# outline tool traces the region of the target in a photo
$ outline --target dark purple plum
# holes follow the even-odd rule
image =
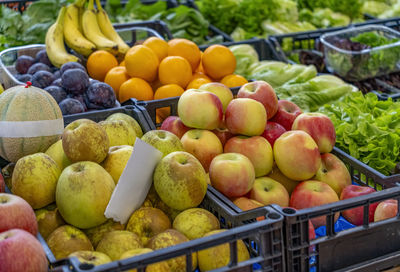
[[[34,58],[31,57],[26,55],[21,55],[23,56],[18,57],[15,63],[15,68],[19,74],[25,74],[27,73],[29,68],[33,65],[35,61]]]
[[[32,75],[39,71],[46,71],[51,73],[52,72],[50,67],[48,65],[41,63],[37,63],[33,64],[28,70],[27,73]]]
[[[89,85],[90,84],[89,79],[87,73],[80,69],[70,69],[62,73],[61,79],[62,87],[67,90],[67,92],[74,94],[81,94],[85,92]]]
[[[65,90],[60,87],[56,86],[49,86],[44,89],[44,90],[48,92],[57,102],[58,103],[59,103],[63,100],[67,98],[67,94]]]
[[[59,79],[55,79],[51,84],[51,86],[57,86],[62,88],[62,83],[61,78],[57,78]]]
[[[85,111],[83,106],[81,102],[75,99],[71,98],[67,98],[65,99],[59,103],[59,105],[63,115],[81,113]]]
[[[55,79],[57,79],[61,77],[61,74],[59,70],[58,70],[54,72],[53,71],[53,75]]]
[[[50,68],[52,65],[52,64],[48,57],[47,52],[46,54],[46,49],[43,49],[38,52],[37,53],[35,58],[35,62],[40,63],[42,63],[48,65]]]
[[[84,71],[85,73],[86,71],[86,70],[84,66],[77,62],[70,62],[63,64],[60,69],[61,74],[62,74],[66,71],[70,69],[80,69]]]
[[[81,102],[84,107],[85,111],[89,110],[87,108],[86,102],[85,95],[86,94],[81,94],[77,95],[69,94],[68,97],[71,98],[75,99]]]
[[[31,81],[32,75],[28,74],[19,74],[15,75],[16,79],[20,81],[21,82],[26,83],[27,81]]]
[[[54,77],[52,73],[47,71],[39,71],[34,74],[33,75],[31,81],[33,86],[40,88],[46,88],[46,87],[51,85],[54,80]]]
[[[90,85],[86,92],[86,105],[87,105],[89,109],[96,109],[111,108],[115,106],[116,100],[115,94],[112,88],[112,87],[105,83],[95,83]]]

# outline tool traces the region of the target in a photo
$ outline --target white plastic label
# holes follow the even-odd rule
[[[46,136],[61,135],[64,130],[64,123],[62,118],[58,119],[50,120],[28,121],[0,121],[0,137],[18,138],[23,137],[21,138],[35,137]]]
[[[123,224],[127,222],[132,213],[142,205],[147,195],[152,183],[154,169],[162,158],[162,154],[159,150],[137,138],[136,139],[133,151],[121,176],[114,190],[105,212],[105,216]]]

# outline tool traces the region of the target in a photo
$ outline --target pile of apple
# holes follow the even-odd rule
[[[184,150],[194,155],[202,164],[209,177],[211,185],[235,203],[243,211],[266,205],[272,204],[299,209],[309,208],[375,192],[374,188],[351,185],[351,177],[344,163],[337,157],[330,153],[335,145],[336,135],[334,125],[328,117],[320,113],[303,113],[299,107],[290,101],[278,100],[273,88],[265,81],[256,81],[242,85],[235,99],[227,87],[219,83],[209,83],[207,89],[187,90],[178,101],[178,116],[170,116],[162,124],[161,129],[169,131],[180,137]],[[397,204],[393,199],[383,203],[370,205],[370,222],[396,216]],[[363,206],[342,212],[343,217],[356,226],[363,223]],[[325,216],[311,219],[314,228],[326,225]]]
[[[47,271],[47,263],[46,256],[40,244],[34,236],[39,232],[43,236],[56,259],[75,257],[82,263],[98,265],[146,253],[224,231],[220,226],[218,218],[208,211],[197,207],[204,199],[207,189],[207,175],[201,163],[192,155],[184,151],[182,144],[178,137],[167,131],[152,130],[143,135],[139,124],[131,117],[125,114],[118,113],[110,116],[104,121],[97,123],[87,119],[80,119],[73,122],[65,128],[61,140],[55,143],[44,153],[37,153],[23,157],[14,165],[9,165],[1,170],[7,174],[6,183],[13,194],[1,193],[5,188],[4,181],[0,179],[0,271],[16,272],[25,271]],[[136,136],[163,152],[163,157],[154,171],[153,184],[142,206],[131,214],[126,224],[121,224],[105,217],[106,208],[132,153]],[[212,270],[228,264],[230,260],[230,252],[229,243],[192,253],[193,268],[199,267],[200,271]],[[186,271],[186,257],[178,257],[148,266],[147,271]],[[238,261],[245,261],[251,257],[243,241],[239,240],[237,246]]]

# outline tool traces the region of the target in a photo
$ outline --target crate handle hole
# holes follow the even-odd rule
[[[275,213],[269,213],[267,216],[268,219],[279,219],[280,218],[279,214]]]
[[[84,270],[90,270],[94,268],[94,265],[93,264],[83,263],[79,265],[79,269]]]
[[[297,211],[291,208],[285,208],[281,211],[287,214],[295,214],[296,212]]]

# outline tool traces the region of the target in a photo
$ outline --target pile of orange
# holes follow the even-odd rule
[[[212,82],[219,82],[229,87],[238,87],[248,82],[244,77],[234,74],[236,66],[236,60],[229,48],[221,45],[212,45],[202,52],[195,43],[186,39],[173,39],[168,42],[156,37],[151,37],[145,40],[143,44],[134,46],[127,52],[123,61],[119,63],[113,55],[105,51],[97,51],[90,55],[87,62],[88,73],[93,78],[107,83],[114,89],[116,96],[121,103],[131,98],[135,98],[139,100],[151,100],[179,96],[187,89],[196,89],[204,84]],[[162,109],[157,113],[162,119],[169,115],[169,111]]]

